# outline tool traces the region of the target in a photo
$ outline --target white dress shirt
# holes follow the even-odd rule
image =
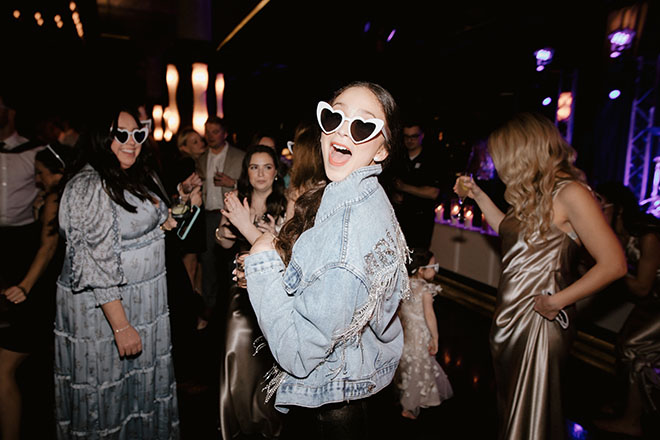
[[[36,185],[34,162],[36,153],[43,147],[38,147],[19,153],[0,153],[0,226],[20,226],[29,224],[35,221],[32,208],[33,202],[39,191]],[[5,148],[10,150],[29,141],[15,132],[4,140]]]
[[[216,172],[223,172],[229,147],[228,143],[225,143],[225,145],[220,153],[214,155],[213,150],[209,150],[206,174],[206,191],[205,210],[213,210],[222,209],[224,206],[224,201],[221,187],[214,185],[214,176]]]

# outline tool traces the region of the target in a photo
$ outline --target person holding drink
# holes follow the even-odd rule
[[[562,365],[567,355],[575,328],[572,322],[575,302],[596,292],[626,273],[626,262],[621,246],[612,230],[606,222],[596,199],[584,180],[583,173],[574,166],[575,152],[551,121],[542,115],[523,113],[516,116],[492,133],[488,140],[488,147],[499,176],[506,186],[505,199],[511,206],[504,214],[470,177],[460,176],[453,189],[461,197],[470,197],[477,203],[491,226],[502,237],[502,267],[490,337],[496,382],[500,439],[565,439],[565,431],[560,390]],[[578,250],[582,245],[596,262],[581,278],[575,272]]]
[[[378,84],[357,81],[338,90],[329,102],[318,102],[316,115],[321,131],[321,148],[325,171],[330,183],[322,183],[302,194],[296,201],[295,215],[282,228],[277,237],[267,231],[255,241],[244,263],[250,301],[278,366],[268,383],[268,395],[275,395],[275,407],[282,412],[291,411],[288,438],[349,439],[368,439],[368,399],[389,385],[397,368],[403,346],[403,331],[397,312],[400,299],[410,292],[406,263],[409,256],[406,242],[386,193],[378,181],[384,163],[400,145],[400,130],[397,105],[390,93]],[[231,211],[237,207],[232,201],[227,208]]]
[[[149,152],[143,145],[148,135],[148,127],[143,125],[136,113],[129,109],[118,108],[98,115],[80,141],[81,157],[72,167],[60,200],[59,225],[66,242],[66,257],[57,284],[55,326],[55,410],[57,438],[102,438],[111,434],[117,438],[179,439],[179,420],[167,296],[165,232],[176,228],[176,222],[168,213],[165,196],[159,193],[158,177],[150,165]]]
[[[216,303],[220,292],[225,293],[230,285],[229,275],[231,262],[234,256],[217,244],[215,231],[222,217],[221,210],[224,206],[224,196],[229,192],[235,189],[237,181],[240,176],[242,163],[245,152],[229,143],[228,138],[227,124],[224,120],[216,116],[210,116],[205,124],[205,138],[208,149],[196,159],[196,171],[203,183],[202,191],[203,195],[205,226],[205,251],[201,253],[200,260],[202,267],[202,294],[204,302],[203,316],[197,327],[200,330],[204,329],[213,315],[217,313],[223,314],[227,300],[223,298],[219,304],[219,310],[216,311]]]
[[[238,181],[238,191],[225,194],[225,205],[233,205],[232,211],[223,210],[223,216],[216,232],[218,243],[223,247],[236,252],[234,271],[237,283],[230,287],[225,333],[224,351],[221,363],[220,382],[220,425],[223,439],[235,438],[239,433],[244,435],[259,434],[267,438],[277,437],[281,430],[281,418],[275,410],[272,402],[266,404],[266,394],[262,391],[264,378],[274,362],[262,335],[245,289],[246,285],[243,273],[243,261],[254,241],[265,231],[276,235],[284,221],[287,202],[284,192],[284,183],[278,172],[278,157],[274,149],[261,145],[255,145],[248,148],[243,163],[241,176]]]

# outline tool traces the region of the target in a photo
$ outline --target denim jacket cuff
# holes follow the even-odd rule
[[[251,274],[271,272],[277,272],[284,271],[285,266],[276,250],[269,250],[268,251],[260,252],[256,254],[250,255],[245,258],[245,274],[247,278]]]

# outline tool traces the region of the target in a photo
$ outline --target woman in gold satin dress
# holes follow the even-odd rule
[[[525,113],[516,115],[489,136],[488,147],[499,175],[506,186],[505,197],[510,207],[505,215],[469,177],[458,177],[454,189],[459,196],[468,196],[476,201],[489,223],[502,239],[502,268],[490,338],[496,381],[500,439],[540,440],[566,438],[560,390],[562,364],[571,343],[573,306],[576,301],[596,292],[626,273],[626,263],[623,251],[614,233],[605,220],[598,202],[584,182],[583,173],[574,166],[575,152],[550,120],[539,114]],[[571,275],[576,265],[576,250],[583,245],[596,262],[580,279]]]

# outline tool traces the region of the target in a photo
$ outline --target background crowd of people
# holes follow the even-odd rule
[[[621,331],[617,349],[625,405],[610,404],[610,417],[596,422],[600,429],[642,436],[642,413],[657,414],[657,369],[660,365],[657,312],[660,251],[658,220],[642,213],[633,196],[614,184],[591,189],[575,163],[575,152],[550,120],[537,114],[520,114],[485,137],[461,143],[436,132],[427,137],[425,124],[411,115],[401,116],[393,95],[375,83],[359,82],[342,87],[290,133],[275,133],[259,128],[243,143],[221,117],[209,117],[203,134],[184,126],[172,142],[155,142],[145,106],[122,104],[91,112],[84,125],[78,126],[47,118],[34,125],[30,140],[17,131],[18,104],[0,95],[0,241],[0,281],[3,323],[0,329],[0,430],[3,439],[20,439],[21,392],[14,376],[29,353],[51,350],[54,359],[55,427],[57,438],[84,437],[180,438],[177,386],[193,389],[209,358],[186,344],[189,339],[213,334],[211,348],[218,359],[218,428],[224,439],[245,435],[287,438],[368,438],[368,399],[394,383],[403,417],[414,420],[423,410],[453,397],[451,380],[436,360],[439,333],[432,300],[442,289],[434,282],[438,267],[430,250],[437,205],[458,196],[470,198],[502,241],[502,271],[490,339],[496,378],[500,438],[564,438],[561,375],[576,329],[575,303],[607,288],[640,298]]]

